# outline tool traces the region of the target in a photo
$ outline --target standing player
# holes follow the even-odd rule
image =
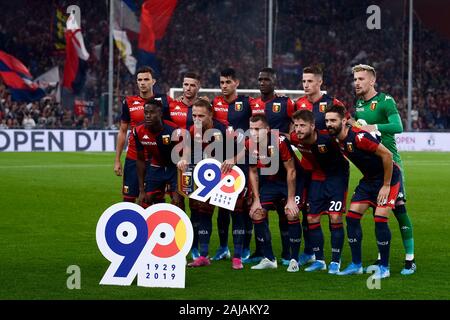
[[[122,106],[121,123],[117,138],[116,153],[114,166],[114,170],[117,176],[123,176],[123,186],[122,191],[123,197],[123,201],[134,202],[139,195],[138,179],[136,169],[136,164],[137,154],[135,145],[134,136],[130,134],[128,140],[128,148],[123,171],[120,158],[124,148],[127,136],[128,129],[132,130],[135,126],[144,120],[144,103],[152,97],[161,101],[164,108],[168,108],[171,100],[167,95],[163,94],[154,95],[153,88],[156,81],[153,77],[154,73],[153,69],[149,67],[141,67],[136,74],[136,79],[139,91],[139,96],[127,96],[123,101]]]
[[[193,125],[192,108],[193,103],[197,100],[199,89],[200,91],[200,76],[194,72],[186,72],[183,76],[183,80],[182,85],[183,89],[183,93],[180,99],[174,100],[169,104],[169,108],[163,110],[164,119],[171,121],[176,124],[179,128],[188,130]],[[197,230],[199,222],[191,217],[194,231],[193,245],[192,250],[192,258],[194,259],[199,257],[198,246],[198,241]],[[181,208],[185,210],[184,200],[181,204]]]
[[[268,212],[276,207],[282,207],[288,221],[289,253],[289,263],[288,272],[295,272],[299,271],[297,260],[300,248],[301,234],[301,228],[298,216],[298,207],[296,201],[296,175],[295,164],[289,140],[283,135],[272,136],[267,118],[260,114],[250,117],[250,131],[251,139],[247,141],[246,147],[250,155],[250,166],[249,177],[252,190],[253,200],[250,210],[250,214],[255,226],[255,235],[262,243],[264,258],[256,265],[250,268],[255,269],[272,269],[277,268],[277,262],[272,250],[271,235],[269,227]],[[275,165],[274,172],[269,175],[261,170]]]
[[[315,120],[315,129],[322,133],[328,134],[325,123],[325,111],[327,106],[336,105],[343,105],[343,103],[327,94],[322,94],[321,90],[321,86],[323,83],[323,70],[318,66],[312,66],[304,67],[302,77],[302,84],[305,95],[297,100],[295,104],[297,110],[309,110],[313,112]],[[304,252],[300,255],[299,262],[301,266],[311,262],[314,262],[316,258],[310,244],[307,217],[307,211],[304,207],[302,211],[303,215],[302,223],[303,227],[303,235],[305,242]],[[310,166],[304,157],[301,162],[301,166],[304,170],[305,184],[306,190],[309,187],[311,174],[309,170]]]
[[[139,203],[145,200],[148,203],[154,203],[163,202],[166,186],[169,185],[172,198],[172,203],[180,207],[180,202],[183,200],[181,195],[176,192],[177,176],[177,170],[176,165],[172,162],[171,157],[172,150],[176,144],[172,140],[172,134],[177,129],[176,125],[168,121],[162,120],[162,111],[163,107],[161,102],[155,99],[150,99],[144,106],[144,123],[135,127],[133,130],[134,140],[136,144],[137,156],[137,167],[139,186]],[[150,165],[146,168],[145,164],[147,155],[150,160]]]
[[[368,125],[361,127],[361,129],[371,132],[378,131],[381,133],[381,143],[392,152],[394,161],[399,165],[402,173],[402,188],[393,210],[395,216],[399,224],[401,234],[406,254],[404,270],[400,271],[402,275],[409,275],[414,273],[416,269],[414,257],[414,248],[413,227],[405,206],[406,196],[404,182],[404,174],[402,162],[396,146],[395,134],[403,132],[402,122],[395,103],[394,99],[389,95],[375,90],[376,76],[375,69],[367,65],[357,65],[352,68],[354,77],[355,91],[359,99],[356,104],[354,116],[355,120],[364,119]],[[376,264],[380,263],[378,258]]]
[[[326,110],[326,122],[329,133],[337,138],[341,149],[347,158],[362,172],[363,176],[354,192],[346,218],[348,240],[352,255],[352,263],[344,270],[336,274],[341,275],[359,274],[363,273],[361,254],[361,246],[362,236],[361,219],[365,211],[370,207],[374,208],[375,232],[380,258],[379,268],[372,278],[377,279],[385,278],[390,276],[389,265],[389,256],[391,237],[391,233],[388,225],[389,209],[395,207],[395,203],[401,184],[401,175],[400,170],[393,160],[391,152],[375,138],[371,134],[356,127],[347,126],[346,111],[344,107],[335,105]]]
[[[307,109],[313,112],[315,120],[315,129],[322,133],[328,133],[325,122],[325,111],[328,106],[335,105],[344,105],[341,101],[326,94],[322,94],[321,90],[321,86],[323,82],[323,70],[318,66],[308,66],[303,69],[302,82],[303,90],[305,91],[305,95],[297,100],[295,104],[297,110]]]
[[[183,129],[188,129],[192,126],[193,122],[192,117],[192,104],[196,101],[198,97],[198,93],[200,89],[200,77],[197,73],[193,72],[186,72],[183,77],[183,93],[181,99],[172,101],[169,106],[169,109],[164,110],[164,118],[173,122]]]
[[[326,270],[326,265],[323,251],[324,239],[320,223],[321,215],[326,213],[329,217],[331,238],[332,257],[329,267],[329,274],[339,273],[341,253],[344,241],[344,232],[342,220],[342,215],[346,209],[346,201],[349,177],[349,164],[342,154],[334,138],[315,129],[315,117],[311,111],[304,109],[294,112],[293,119],[295,132],[291,133],[291,143],[299,149],[303,156],[312,166],[312,178],[307,195],[309,207],[307,219],[311,246],[316,260],[304,271]]]
[[[292,122],[291,117],[295,110],[295,105],[289,97],[284,96],[280,96],[275,93],[276,77],[276,73],[274,69],[266,67],[259,72],[258,81],[261,96],[252,100],[251,106],[252,110],[252,115],[263,114],[267,117],[271,129],[277,129],[288,137],[292,127]],[[284,208],[280,207],[276,209],[279,216],[279,225],[282,244],[282,265],[288,265],[290,260],[289,255],[288,221],[284,212]]]
[[[230,67],[221,71],[220,76],[220,87],[223,95],[215,97],[213,101],[214,119],[222,122],[230,133],[234,130],[240,129],[246,132],[249,128],[249,119],[251,116],[251,107],[250,109],[251,98],[247,96],[237,95],[237,88],[239,85],[239,80],[236,75],[236,71]],[[233,212],[222,208],[218,210],[217,224],[220,242],[220,246],[212,260],[219,260],[230,257],[230,252],[228,248],[228,232],[231,215],[233,218],[232,234],[238,234],[242,232],[245,233],[244,242],[239,244],[234,244],[235,252],[238,246],[238,250],[243,252],[239,255],[244,261],[250,257],[250,243],[252,234],[253,224],[248,214],[249,207],[247,206],[248,188],[246,187],[239,197],[238,204],[239,204]],[[248,165],[238,165],[247,176],[248,170]],[[235,255],[234,259],[239,259]]]

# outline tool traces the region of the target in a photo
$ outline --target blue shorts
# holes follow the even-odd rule
[[[383,177],[378,178],[374,179],[370,179],[363,177],[356,188],[351,200],[351,203],[365,203],[369,204],[372,208],[381,207],[386,207],[395,208],[395,204],[398,196],[399,191],[401,188],[402,182],[400,169],[395,164],[394,166],[391,181],[390,193],[386,204],[381,206],[377,206],[377,198],[380,190],[383,185]]]
[[[162,167],[157,167],[151,165],[147,167],[145,181],[145,192],[151,194],[158,193],[165,194],[167,184],[169,187],[169,192],[176,192],[177,188],[177,170],[176,166]]]
[[[267,180],[265,184],[264,182],[260,187],[260,201],[263,208],[267,210],[275,210],[277,204],[287,200],[288,194],[287,181],[275,181],[268,183]],[[301,177],[297,177],[295,199],[298,206],[301,207],[303,202],[304,179],[300,176]]]
[[[348,188],[349,176],[345,175],[340,175],[336,176],[328,176],[324,181],[312,180],[308,192],[308,200],[309,210],[308,214],[314,215],[338,213],[341,214],[346,211],[346,201]]]
[[[136,164],[136,160],[126,158],[125,160],[123,174],[123,180],[122,193],[124,198],[128,198],[133,199],[139,197],[139,186],[137,172]]]

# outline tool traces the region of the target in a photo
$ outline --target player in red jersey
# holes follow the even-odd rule
[[[289,97],[284,96],[280,96],[275,93],[276,77],[276,73],[274,69],[266,67],[259,72],[258,81],[261,96],[252,100],[251,106],[252,110],[252,115],[264,114],[268,120],[271,129],[277,129],[288,137],[290,136],[289,134],[292,130],[292,122],[291,117],[295,110],[295,105]],[[290,260],[289,247],[288,224],[283,208],[277,210],[279,217],[279,223],[282,245],[282,265],[288,265]]]
[[[312,265],[304,270],[308,272],[326,269],[323,249],[324,245],[324,238],[320,222],[322,214],[329,215],[332,255],[329,270],[330,275],[339,272],[341,254],[344,241],[344,232],[342,220],[342,215],[346,210],[346,201],[349,177],[349,164],[342,154],[334,138],[328,134],[321,133],[315,129],[315,121],[314,114],[306,109],[295,111],[293,117],[295,132],[291,133],[291,143],[299,149],[303,156],[302,160],[306,158],[311,165],[311,180],[307,194],[308,211],[307,218],[309,233],[309,239],[315,256],[315,260]]]
[[[135,127],[133,131],[137,152],[137,168],[140,194],[138,203],[140,204],[144,201],[147,203],[153,203],[164,202],[163,197],[166,191],[166,185],[168,185],[173,204],[180,206],[180,202],[183,200],[181,195],[176,192],[177,186],[177,169],[171,158],[172,150],[176,145],[172,138],[178,132],[176,124],[170,122],[162,119],[162,103],[155,99],[150,99],[144,106],[144,123]],[[146,167],[146,156],[149,158],[150,165]]]
[[[197,99],[194,103],[192,109],[192,115],[194,124],[189,129],[191,145],[184,150],[182,158],[177,164],[178,169],[185,172],[190,164],[195,164],[202,160],[205,156],[205,150],[210,144],[220,142],[225,148],[226,126],[213,118],[213,110],[211,104],[206,99]],[[188,199],[191,213],[191,220],[194,231],[194,237],[191,252],[194,260],[187,266],[194,267],[206,266],[210,264],[210,260],[208,257],[209,245],[212,229],[212,217],[215,207],[211,204],[192,199]],[[208,141],[205,141],[205,132],[210,129],[215,131],[212,138]],[[216,158],[218,154],[211,154],[207,157],[212,157]],[[198,142],[201,146],[201,148],[194,147]],[[199,255],[193,253],[199,250]]]
[[[306,95],[296,100],[296,110],[301,110],[305,109],[313,112],[315,120],[315,128],[321,133],[329,134],[328,133],[325,123],[325,111],[328,105],[343,105],[343,103],[327,94],[322,94],[321,90],[321,86],[323,82],[323,70],[318,66],[312,66],[304,67],[302,78],[302,85]],[[304,251],[299,258],[299,264],[302,265],[315,261],[315,256],[310,243],[307,219],[307,209],[303,207],[302,212],[303,217],[302,221],[304,241],[305,243]],[[306,192],[309,187],[311,178],[310,177],[310,173],[308,169],[308,165],[306,160],[302,159],[302,167],[304,170]]]
[[[278,129],[282,133],[288,136],[292,129],[292,122],[291,117],[295,110],[295,105],[289,97],[284,96],[280,96],[275,93],[276,77],[276,73],[274,69],[266,67],[260,70],[258,77],[258,83],[261,94],[261,96],[252,100],[251,107],[252,111],[252,115],[263,114],[267,117],[271,129]]]
[[[304,92],[305,90],[305,95],[296,101],[296,110],[308,109],[314,113],[315,123],[315,127],[319,132],[328,134],[325,122],[325,111],[327,106],[336,105],[344,105],[341,101],[327,94],[322,94],[321,90],[321,86],[323,82],[323,72],[321,68],[317,66],[308,66],[303,69],[302,82]]]
[[[301,237],[301,228],[298,216],[298,206],[296,202],[296,175],[295,164],[289,140],[283,135],[271,131],[267,119],[264,115],[260,114],[250,117],[250,139],[246,141],[246,148],[249,153],[250,168],[249,173],[250,184],[252,188],[253,201],[249,213],[255,225],[255,236],[261,240],[264,256],[257,265],[251,267],[251,269],[277,269],[277,261],[274,255],[272,248],[268,217],[268,211],[275,209],[282,211],[288,221],[288,238],[289,242],[288,249],[288,261],[295,261],[299,253]],[[289,263],[288,272],[299,272],[298,266]]]
[[[395,208],[396,201],[401,185],[401,173],[399,167],[393,160],[392,153],[374,137],[369,133],[358,128],[347,125],[347,120],[345,116],[345,107],[335,105],[326,109],[326,123],[330,135],[335,136],[343,153],[361,172],[363,176],[354,192],[346,218],[348,240],[352,255],[352,263],[344,270],[336,274],[341,275],[359,274],[363,273],[361,254],[362,237],[361,219],[365,211],[371,206],[374,210],[375,232],[380,258],[380,264],[372,278],[377,279],[385,278],[390,276],[389,263],[389,255],[391,240],[391,233],[388,225],[389,209]]]
[[[152,97],[161,101],[164,108],[168,109],[171,98],[164,94],[160,94],[154,95],[153,88],[156,81],[153,77],[154,73],[153,69],[149,67],[141,67],[136,74],[136,79],[139,92],[139,96],[127,96],[122,103],[122,107],[121,122],[117,138],[116,153],[114,165],[114,171],[117,176],[123,176],[123,188],[122,186],[123,201],[134,202],[139,195],[138,179],[136,169],[136,162],[137,156],[134,138],[131,133],[128,138],[128,146],[124,169],[122,171],[121,157],[127,137],[128,129],[132,130],[135,126],[144,120],[144,103]]]
[[[253,228],[253,224],[248,214],[248,207],[247,202],[249,194],[248,187],[245,187],[238,200],[238,204],[233,212],[219,207],[217,219],[217,223],[220,245],[212,259],[219,260],[230,257],[230,252],[228,248],[228,232],[230,221],[230,215],[233,219],[233,224],[232,229],[235,253],[233,259],[239,266],[239,260],[245,260],[249,258],[250,254],[250,244]],[[251,98],[247,96],[237,94],[237,88],[239,85],[239,80],[236,75],[236,71],[231,68],[226,68],[220,72],[220,87],[223,95],[215,97],[213,101],[214,119],[220,121],[227,126],[227,130],[231,132],[234,130],[240,129],[244,132],[249,129],[249,119],[251,116],[251,107],[250,109]],[[248,171],[248,166],[244,164],[240,164],[239,166],[247,176]]]
[[[192,104],[196,101],[198,97],[198,93],[200,89],[200,77],[197,73],[193,72],[186,72],[183,77],[183,93],[180,99],[174,100],[169,104],[169,109],[164,111],[164,118],[173,122],[181,128],[185,129],[189,129],[193,125],[192,114]]]

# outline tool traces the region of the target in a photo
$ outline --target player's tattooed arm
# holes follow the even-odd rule
[[[255,211],[263,209],[262,208],[260,201],[259,188],[259,180],[258,176],[257,167],[255,166],[250,166],[249,171],[249,177],[251,188],[252,188],[253,200],[249,213],[251,218],[255,212]]]
[[[114,172],[115,172],[117,176],[122,176],[122,167],[121,160],[120,160],[125,144],[128,128],[129,124],[125,122],[122,121],[119,130],[118,137],[117,135],[116,153],[114,165]]]

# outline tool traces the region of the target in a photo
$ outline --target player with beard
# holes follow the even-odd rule
[[[401,173],[399,168],[393,160],[392,153],[371,134],[358,128],[347,125],[346,112],[345,107],[333,105],[325,111],[326,123],[329,133],[336,138],[343,153],[362,172],[363,177],[359,182],[352,197],[350,207],[346,216],[348,241],[351,249],[352,261],[347,268],[336,274],[341,275],[361,274],[363,272],[361,254],[362,236],[361,219],[365,211],[371,206],[374,210],[375,230],[376,240],[380,256],[380,262],[379,266],[372,279],[382,279],[390,276],[389,259],[391,240],[391,233],[388,225],[389,209],[395,208],[395,204],[401,185]]]
[[[340,261],[344,239],[344,232],[342,220],[342,215],[346,210],[346,201],[349,177],[349,164],[342,154],[334,138],[327,133],[322,133],[315,128],[315,117],[312,111],[305,109],[294,112],[293,118],[295,131],[291,133],[291,143],[299,149],[303,156],[311,165],[312,180],[310,184],[307,196],[307,201],[309,208],[307,219],[311,247],[316,260],[305,271],[309,272],[320,270],[327,270],[323,252],[324,240],[320,222],[321,217],[324,213],[329,216],[329,227],[331,235],[331,247],[332,255],[328,273],[335,274],[340,271]]]

